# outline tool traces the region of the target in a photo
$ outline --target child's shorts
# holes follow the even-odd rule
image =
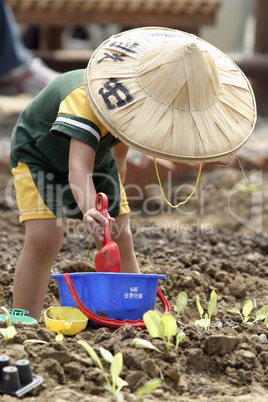
[[[83,215],[74,198],[68,182],[68,173],[55,171],[53,172],[45,166],[36,164],[31,161],[27,162],[15,161],[12,159],[12,173],[14,177],[14,184],[16,191],[17,204],[20,211],[20,222],[35,219],[46,219],[61,218],[63,215],[63,207],[65,207],[65,216],[69,218],[78,219],[82,219]],[[93,180],[95,187],[97,193],[103,192],[108,196],[109,202],[108,212],[113,217],[130,212],[125,191],[121,183],[117,168],[116,162],[112,157],[108,157],[105,161],[98,169],[94,170],[93,176]],[[77,189],[80,199],[80,205],[86,202],[85,195]]]

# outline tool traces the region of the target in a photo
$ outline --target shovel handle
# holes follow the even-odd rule
[[[108,218],[108,211],[107,213],[108,205],[108,198],[106,194],[101,192],[102,193],[98,193],[95,200],[95,207],[107,220]],[[102,225],[104,230],[104,240],[102,243],[102,247],[104,247],[107,243],[111,241],[111,237],[110,233],[109,224],[105,225]]]

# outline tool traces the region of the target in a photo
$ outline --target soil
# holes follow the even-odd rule
[[[268,191],[267,186],[268,172],[259,170],[244,170],[251,186],[244,187],[244,174],[238,166],[225,168],[216,165],[202,173],[197,193],[188,203],[175,211],[161,202],[159,195],[143,200],[142,204],[134,204],[131,220],[135,248],[142,273],[165,274],[167,278],[159,281],[159,286],[169,302],[172,314],[177,318],[178,330],[186,335],[176,351],[173,338],[170,352],[166,351],[162,340],[151,338],[146,329],[128,326],[117,328],[88,326],[85,330],[74,336],[65,336],[61,344],[55,340],[55,334],[47,329],[42,316],[38,329],[17,325],[17,336],[7,341],[0,337],[0,354],[9,356],[12,363],[24,358],[29,359],[33,373],[43,376],[43,382],[23,397],[24,401],[30,402],[51,400],[58,402],[78,400],[85,401],[113,401],[103,386],[104,379],[100,370],[77,340],[83,340],[93,347],[98,354],[101,346],[114,354],[122,351],[124,364],[120,377],[129,383],[122,391],[125,401],[138,401],[135,391],[149,380],[156,377],[161,378],[162,382],[156,390],[144,397],[144,401],[157,401],[184,402],[192,400],[223,402],[242,401],[268,401],[268,328],[263,321],[253,323],[256,311],[268,304],[268,243],[267,239],[268,219]],[[0,306],[12,308],[12,294],[13,278],[16,262],[23,245],[24,227],[18,223],[18,217],[10,173],[2,171],[0,178],[1,193],[0,198],[1,221],[0,266]],[[84,231],[80,223],[66,220],[63,246],[52,268],[53,273],[88,271],[94,270],[92,259],[86,259],[87,248],[91,245],[91,256],[95,253],[93,241]],[[217,308],[213,315],[209,334],[194,322],[200,318],[195,302],[197,294],[206,312],[212,289],[217,293]],[[197,169],[192,169],[180,179],[169,184],[171,200],[176,201],[176,197],[187,195],[196,178]],[[44,312],[48,307],[60,304],[57,282],[51,278],[44,306]],[[247,323],[242,323],[240,316],[227,313],[228,309],[241,309],[248,299],[253,300],[254,308]],[[137,349],[131,341],[135,338],[150,340],[162,353],[147,349]],[[181,290],[188,294],[188,304],[177,317],[176,299]],[[30,339],[42,340],[48,343],[23,343]],[[14,398],[6,393],[0,399],[9,402]],[[157,299],[155,309],[162,312],[163,308]],[[105,370],[109,372],[109,364],[103,362]],[[6,113],[6,118],[15,118]],[[167,183],[164,190],[169,191]]]

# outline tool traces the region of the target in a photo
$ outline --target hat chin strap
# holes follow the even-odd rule
[[[176,208],[187,203],[187,201],[191,198],[195,191],[198,185],[201,173],[202,167],[202,163],[200,163],[198,175],[197,177],[195,186],[193,190],[189,196],[183,201],[179,203],[176,205],[171,204],[166,198],[164,192],[161,181],[157,165],[156,160],[154,157],[154,162],[156,173],[161,191],[164,199],[165,201],[170,207],[175,208]]]

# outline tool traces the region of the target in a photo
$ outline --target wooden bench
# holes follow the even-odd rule
[[[52,68],[62,72],[72,69],[85,67],[93,51],[62,49],[61,38],[63,28],[67,26],[84,26],[94,23],[103,26],[114,23],[124,28],[134,28],[144,26],[162,26],[179,29],[198,35],[200,27],[206,25],[215,25],[216,17],[221,1],[213,0],[8,0],[18,22],[39,28],[39,49],[34,53],[40,57]],[[263,115],[268,115],[268,81],[267,76],[268,54],[267,26],[268,10],[268,0],[256,0],[256,44],[255,48],[256,54],[250,58],[244,58],[238,55],[233,57],[234,61],[239,65],[246,75],[253,79],[253,83],[259,110]]]
[[[57,49],[61,48],[61,35],[62,29],[66,26],[85,26],[93,23],[102,25],[117,24],[123,27],[132,28],[144,26],[161,26],[179,29],[199,35],[198,34],[200,26],[205,25],[213,25],[220,2],[215,0],[8,0],[17,21],[40,29],[40,35],[39,50],[46,50]]]

